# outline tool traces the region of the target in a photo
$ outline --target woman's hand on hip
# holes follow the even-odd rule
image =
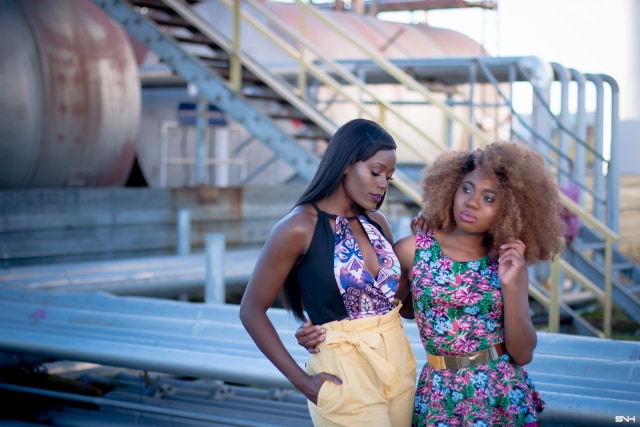
[[[342,382],[341,379],[334,375],[324,372],[320,372],[320,373],[308,376],[308,381],[303,385],[297,387],[305,396],[305,397],[316,405],[317,403],[319,392],[321,387],[325,381],[329,381],[341,386]]]

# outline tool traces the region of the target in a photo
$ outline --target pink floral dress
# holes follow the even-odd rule
[[[427,352],[436,355],[460,355],[477,352],[504,341],[503,308],[502,297],[497,271],[497,260],[487,257],[467,262],[456,262],[446,257],[432,232],[416,234],[416,251],[411,288],[416,319],[422,342]],[[535,423],[545,405],[523,366],[515,364],[506,353],[487,364],[457,370],[438,369],[424,365],[417,384],[413,422],[413,427],[434,426],[438,427],[469,426],[477,427],[502,426],[515,427]]]

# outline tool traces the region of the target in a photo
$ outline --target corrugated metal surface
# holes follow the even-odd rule
[[[116,297],[101,293],[62,293],[24,292],[0,288],[0,349],[9,352],[63,360],[80,361],[137,370],[137,375],[148,379],[144,387],[140,384],[135,389],[104,374],[105,381],[117,387],[91,404],[111,410],[117,406],[113,401],[132,405],[128,412],[145,419],[144,410],[156,415],[163,409],[180,409],[169,402],[174,398],[189,407],[190,415],[174,413],[178,425],[205,420],[198,395],[205,387],[214,394],[215,380],[270,389],[293,390],[282,374],[259,352],[238,320],[238,305],[200,304],[136,297]],[[539,333],[539,344],[528,370],[548,405],[540,419],[545,423],[561,423],[565,426],[611,426],[616,415],[634,415],[640,401],[640,342],[607,340],[560,334]],[[272,308],[270,315],[283,341],[299,364],[303,364],[308,354],[295,343],[294,334],[297,324],[286,311]],[[405,327],[420,366],[425,360],[414,322],[407,322]],[[171,394],[170,380],[155,380],[154,372],[182,378],[189,377],[193,382],[175,385],[185,391]],[[249,398],[236,407],[239,412],[238,419],[246,420],[258,406]],[[62,422],[56,425],[82,425],[82,419],[94,420],[96,411],[78,412],[74,422]],[[32,394],[46,391],[17,389],[15,385],[4,382],[0,389]],[[277,407],[278,401],[267,404],[270,393],[262,393],[261,407]],[[304,412],[305,404],[294,400],[295,410]],[[225,425],[265,425],[255,420],[247,424],[220,424]],[[151,405],[145,409],[137,404]]]
[[[206,255],[202,253],[183,255],[150,256],[109,261],[101,261],[15,267],[0,268],[0,286],[14,289],[33,290],[87,292],[102,291],[120,295],[131,295],[174,298],[180,295],[199,295],[203,294],[206,277]],[[259,249],[239,249],[227,251],[223,254],[225,267],[224,278],[228,288],[244,289],[259,253]]]

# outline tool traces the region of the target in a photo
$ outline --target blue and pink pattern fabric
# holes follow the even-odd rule
[[[334,263],[334,271],[349,319],[354,319],[385,314],[394,308],[393,300],[399,283],[400,265],[391,245],[382,235],[379,230],[368,221],[364,215],[359,215],[357,218],[362,225],[377,255],[380,267],[376,278],[365,269],[363,257],[349,224],[349,218],[337,216],[336,221]]]

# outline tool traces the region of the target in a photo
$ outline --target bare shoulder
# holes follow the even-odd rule
[[[416,234],[409,234],[404,237],[398,240],[396,244],[396,245],[405,246],[409,246],[414,247],[416,242]]]
[[[307,246],[313,234],[317,220],[317,213],[312,209],[307,206],[296,206],[285,216],[277,222],[272,231],[270,238],[283,242],[289,242],[295,246],[299,243],[307,243]]]
[[[410,268],[413,263],[415,255],[416,241],[416,234],[411,234],[398,240],[394,245],[394,251],[400,261],[401,266],[404,268]]]
[[[367,213],[367,214],[370,219],[378,224],[382,229],[386,238],[387,238],[392,244],[394,240],[391,228],[388,221],[383,213],[379,211],[371,211]]]
[[[371,211],[367,213],[370,219],[381,225],[384,225],[388,226],[388,221],[386,217],[381,211],[377,210],[375,211]]]
[[[416,234],[410,234],[398,240],[394,245],[394,249],[398,254],[398,250],[404,252],[409,251],[413,254],[415,252],[416,240]]]

